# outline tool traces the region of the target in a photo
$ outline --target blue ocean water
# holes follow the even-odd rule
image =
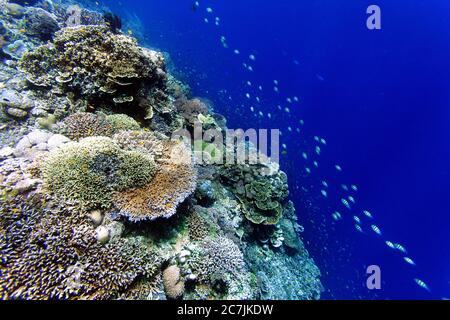
[[[280,164],[289,175],[292,199],[296,204],[308,249],[323,273],[324,299],[440,299],[450,296],[450,244],[448,232],[450,221],[450,188],[449,171],[450,147],[447,143],[450,132],[447,125],[450,114],[450,4],[440,0],[376,1],[290,0],[268,1],[244,0],[236,1],[200,0],[197,5],[191,0],[123,0],[119,2],[111,0],[102,2],[123,17],[143,43],[169,53],[178,75],[189,83],[195,95],[208,98],[214,103],[216,111],[226,115],[230,128],[279,128],[283,131],[282,142],[286,147]],[[366,267],[377,264],[382,270],[382,289],[370,291],[366,286]],[[382,30],[368,30],[366,26],[366,8],[374,3],[381,8]],[[402,244],[407,253],[389,248],[385,241]],[[350,210],[343,205],[341,199],[355,198]],[[331,215],[337,211],[344,217],[337,222]],[[374,220],[363,214],[364,209],[373,214]],[[371,227],[376,226],[382,231],[380,236]],[[418,284],[416,280],[422,280],[429,290]],[[415,265],[405,262],[404,257],[412,259]],[[353,183],[358,191],[350,189]],[[354,215],[362,221],[356,223]],[[343,183],[350,191],[342,189]]]

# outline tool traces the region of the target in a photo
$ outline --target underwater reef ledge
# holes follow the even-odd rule
[[[301,231],[294,205],[289,199],[288,178],[275,162],[227,164],[211,161],[195,161],[194,152],[222,159],[235,152],[234,148],[218,148],[208,142],[191,145],[173,137],[178,132],[192,133],[196,125],[221,132],[227,131],[226,118],[215,112],[212,104],[205,99],[192,97],[189,87],[171,75],[165,54],[139,45],[136,39],[120,31],[121,20],[116,16],[86,9],[80,2],[44,1],[0,1],[0,41],[2,62],[0,68],[0,299],[110,299],[151,300],[181,299],[190,300],[230,299],[295,300],[318,299],[323,290],[320,280],[320,271],[306,250],[300,236]],[[264,157],[255,148],[244,141],[247,159]],[[71,19],[75,13],[81,19]]]

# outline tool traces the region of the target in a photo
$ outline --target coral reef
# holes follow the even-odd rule
[[[270,166],[261,164],[245,164],[241,165],[224,166],[221,170],[221,177],[224,182],[232,186],[237,197],[242,204],[246,218],[255,224],[274,225],[280,221],[283,213],[283,203],[288,196],[287,176],[281,171],[270,172]]]
[[[188,85],[178,80],[167,66],[171,56],[138,45],[136,39],[121,32],[121,27],[141,30],[137,23],[117,16],[94,1],[31,0],[8,2],[0,0],[0,220],[0,299],[146,299],[150,300],[183,299],[319,299],[321,294],[320,272],[309,255],[302,240],[301,212],[297,213],[289,197],[287,176],[249,143],[239,144],[229,149],[215,145],[213,141],[182,141],[175,138],[181,130],[191,132],[196,124],[223,132],[227,129],[225,117],[215,113],[213,103],[203,98],[192,98]],[[239,148],[247,152],[240,163],[227,165],[215,160],[235,159]],[[210,161],[198,162],[197,154]]]

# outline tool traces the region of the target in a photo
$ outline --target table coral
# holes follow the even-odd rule
[[[112,195],[114,191],[124,190],[147,184],[152,180],[155,169],[155,165],[153,159],[144,154],[134,151],[123,151],[112,139],[101,137],[92,137],[76,142],[70,143],[52,152],[48,158],[43,164],[42,171],[46,189],[58,198],[79,203],[83,207],[94,209],[98,207],[108,208],[111,203]]]

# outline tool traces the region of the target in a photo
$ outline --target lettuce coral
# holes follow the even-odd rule
[[[64,90],[74,92],[88,100],[93,100],[102,96],[118,103],[133,101],[139,95],[142,88],[151,89],[155,85],[165,81],[164,62],[162,55],[153,51],[139,47],[133,38],[112,33],[107,26],[91,26],[68,27],[56,32],[53,42],[39,47],[34,51],[24,54],[19,64],[19,69],[25,73],[29,81],[38,86],[63,86]]]
[[[123,151],[113,140],[103,137],[85,138],[77,143],[70,143],[52,152],[44,163],[42,169],[45,186],[52,194],[62,199],[79,203],[82,207],[91,208],[102,207],[107,209],[110,205],[113,191],[120,191],[144,185],[150,182],[154,176],[155,166],[153,159],[145,154],[134,151]]]

